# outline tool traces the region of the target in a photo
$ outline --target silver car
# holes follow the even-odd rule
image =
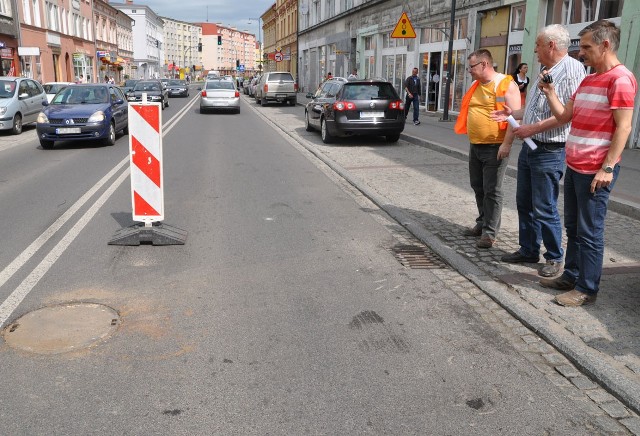
[[[217,79],[207,80],[201,92],[200,109],[201,113],[212,110],[230,110],[240,114],[240,93],[237,89],[234,81],[223,79]]]
[[[255,89],[255,101],[263,106],[265,106],[270,102],[288,103],[295,107],[297,100],[297,84],[290,72],[266,72],[261,77]]]
[[[42,103],[47,101],[47,96],[42,86],[34,80],[26,78],[12,77],[0,77],[0,130],[12,130],[12,134],[20,134],[24,124],[28,124],[36,122],[38,115],[42,109]]]

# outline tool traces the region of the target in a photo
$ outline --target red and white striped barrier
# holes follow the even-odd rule
[[[128,113],[131,181],[131,188],[133,212],[133,220],[148,223],[164,220],[164,206],[162,156],[162,134],[161,105],[157,103],[130,103]]]

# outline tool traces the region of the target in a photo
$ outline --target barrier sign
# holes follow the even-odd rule
[[[163,221],[164,217],[164,206],[162,160],[162,138],[161,115],[161,103],[149,103],[145,104],[129,104],[129,134],[131,177],[131,189],[134,221],[147,222]]]

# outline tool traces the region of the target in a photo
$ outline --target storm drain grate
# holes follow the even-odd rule
[[[404,266],[413,269],[445,269],[448,267],[442,258],[425,246],[405,245],[400,245],[391,248],[396,258]]]

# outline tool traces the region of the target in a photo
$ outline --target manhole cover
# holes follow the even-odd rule
[[[2,334],[5,340],[11,347],[39,354],[57,354],[76,350],[87,347],[107,337],[116,330],[119,322],[119,314],[113,309],[104,305],[92,303],[70,303],[42,308],[26,314],[6,327]]]

